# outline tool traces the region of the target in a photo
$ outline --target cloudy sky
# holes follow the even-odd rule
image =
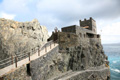
[[[120,0],[0,0],[0,18],[5,18],[12,19],[18,21],[30,21],[34,19],[34,18],[38,19],[41,25],[45,25],[47,28],[49,32],[50,35],[56,26],[59,28],[71,25],[79,25],[79,21],[80,19],[83,20],[84,18],[89,19],[89,17],[93,17],[96,21],[97,27],[97,32],[101,34],[102,36],[102,43],[120,43]]]

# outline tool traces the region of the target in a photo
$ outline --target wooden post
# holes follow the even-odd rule
[[[38,56],[40,56],[40,52],[41,50],[39,48],[38,52]]]
[[[50,50],[51,48],[51,42],[50,44]]]
[[[30,62],[30,52],[28,53],[29,59]]]
[[[47,47],[45,45],[45,52],[47,52]]]
[[[17,69],[17,57],[15,57],[15,65]]]
[[[13,63],[13,55],[11,55],[12,65]]]
[[[55,43],[54,41],[54,45],[55,47]]]
[[[40,47],[38,47],[38,56],[40,56]]]

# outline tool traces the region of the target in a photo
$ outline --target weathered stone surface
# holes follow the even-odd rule
[[[63,60],[60,53],[58,53],[58,47],[57,47],[44,56],[31,62],[30,67],[31,65],[31,76],[33,80],[48,80],[48,79],[59,75],[59,74],[64,72],[65,71],[64,66],[65,63],[61,60]]]
[[[48,34],[48,32],[45,26],[41,26],[37,19],[35,19],[30,22],[19,22],[11,20],[5,19],[1,18],[3,19],[0,19],[0,53],[1,57],[0,55],[0,60],[4,59],[10,56],[11,55],[15,55],[24,53],[22,51],[28,52],[26,51],[28,51],[34,47],[40,46],[41,45],[46,42],[47,42]]]

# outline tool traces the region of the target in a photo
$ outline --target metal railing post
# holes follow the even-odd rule
[[[17,69],[17,57],[15,57],[15,66]]]

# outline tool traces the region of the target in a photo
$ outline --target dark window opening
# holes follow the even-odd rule
[[[27,66],[27,75],[30,76],[31,76],[30,69],[30,64],[25,65]]]
[[[70,48],[66,48],[67,52],[69,49]]]
[[[100,35],[97,35],[97,38],[100,38]]]
[[[88,38],[94,38],[94,34],[88,33],[87,34]]]

